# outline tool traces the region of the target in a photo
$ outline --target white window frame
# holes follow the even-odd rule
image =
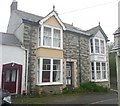
[[[101,38],[94,37],[94,38],[91,38],[90,40],[92,39],[93,45],[93,53],[91,51],[91,40],[90,42],[89,40],[90,48],[90,54],[97,54],[100,55],[98,54],[102,55],[106,55],[106,44],[105,39],[101,39]],[[96,53],[95,43],[95,39],[99,40],[99,53]],[[101,41],[105,42],[104,43],[104,53],[101,53]]]
[[[39,39],[38,39],[38,47],[45,47],[45,48],[63,49],[63,30],[59,28],[53,26],[50,26],[50,25],[41,25],[41,33],[40,34],[41,34],[41,39],[40,39],[41,41],[39,41]],[[44,32],[44,27],[48,27],[48,28],[51,28],[51,46],[46,46],[46,45],[43,45],[43,32]],[[55,28],[56,30],[60,30],[60,47],[55,47],[53,46],[53,34],[55,33],[53,32]],[[39,45],[39,42],[40,42],[40,45]],[[39,35],[40,36],[40,35]],[[39,38],[39,37],[38,38]]]
[[[38,71],[39,75],[37,73],[37,77],[40,77],[38,78],[37,79],[37,84],[38,86],[47,85],[59,85],[63,84],[63,59],[57,58],[43,58],[42,57],[38,58],[40,61],[40,67],[39,65],[40,69],[37,69],[39,72]],[[50,82],[42,82],[42,76],[43,68],[42,70],[43,64],[43,59],[50,59],[51,63],[50,76]],[[53,60],[60,60],[60,81],[58,82],[53,82],[53,74],[52,74],[54,70],[53,69]]]
[[[102,62],[97,61],[91,61],[91,64],[93,62],[94,66],[94,79],[92,79],[92,67],[90,65],[91,69],[91,81],[94,82],[103,82],[108,81],[108,75],[107,71],[108,73],[107,66],[107,62],[104,61]],[[105,63],[106,73],[106,79],[102,78],[102,71],[103,73],[102,67],[102,63]],[[96,67],[96,63],[100,63],[100,79],[97,79],[97,72]]]

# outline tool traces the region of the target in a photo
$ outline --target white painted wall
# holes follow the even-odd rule
[[[12,63],[12,62],[17,64],[21,64],[22,66],[22,87],[21,91],[25,89],[25,81],[24,83],[25,79],[25,59],[26,53],[25,55],[25,50],[19,47],[11,46],[3,45],[2,48],[2,64],[5,64]],[[2,69],[1,72],[0,73],[2,73]],[[2,78],[1,76],[0,79]]]

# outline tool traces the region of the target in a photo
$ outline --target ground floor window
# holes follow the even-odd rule
[[[62,63],[63,65],[62,61],[64,60],[60,59],[46,58],[39,58],[38,61],[37,77],[37,83],[40,84],[47,84],[45,85],[49,84],[47,85],[52,84],[61,84],[62,82],[62,71],[63,67]]]
[[[108,80],[107,73],[107,63],[105,62],[91,62],[91,80],[94,81],[103,81]]]

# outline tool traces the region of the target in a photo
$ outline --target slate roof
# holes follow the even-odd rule
[[[21,43],[14,34],[6,33],[0,33],[0,37],[1,41],[0,39],[0,44],[4,45],[13,46],[21,46],[22,44]]]
[[[15,12],[18,16],[24,20],[33,21],[34,22],[38,22],[44,18],[44,17],[36,15],[26,12],[18,10],[15,10]],[[75,27],[72,25],[66,23],[62,23],[65,25],[66,29],[66,30],[78,33],[83,34],[89,36],[90,36],[90,34],[76,27]]]
[[[107,41],[108,39],[108,38],[104,31],[103,30],[100,25],[97,26],[92,28],[84,32],[87,32],[91,34],[92,36],[96,35],[98,31],[102,31],[101,32]]]
[[[120,27],[112,34],[117,35],[115,34],[120,34]]]
[[[65,23],[64,24],[66,28],[66,30],[78,33],[89,36],[91,36],[91,34],[84,31],[79,28],[75,27],[72,25]]]

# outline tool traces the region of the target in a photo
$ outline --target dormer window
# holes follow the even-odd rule
[[[105,47],[106,49],[105,44],[105,40],[98,38],[94,38],[90,39],[90,50],[91,54],[105,54]]]
[[[62,29],[50,26],[46,25],[42,25],[41,28],[41,34],[38,36],[40,36],[39,39],[39,46],[44,47],[52,48],[61,49],[63,48],[63,42],[62,44],[63,36],[62,38],[63,34]]]

